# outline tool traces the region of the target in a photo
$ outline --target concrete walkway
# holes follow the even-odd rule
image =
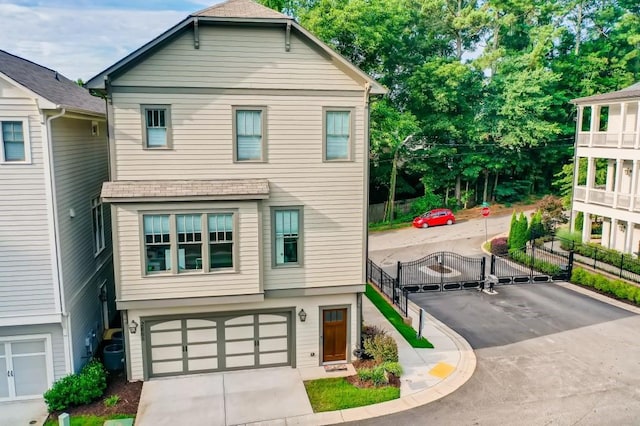
[[[434,349],[413,349],[368,299],[363,296],[363,315],[365,324],[379,326],[388,332],[398,342],[399,360],[404,370],[401,380],[401,397],[395,400],[368,406],[322,413],[313,413],[303,385],[304,380],[356,374],[351,365],[347,371],[327,372],[321,367],[293,369],[286,367],[192,376],[153,380],[144,383],[140,404],[136,420],[136,426],[157,426],[173,424],[238,425],[315,425],[332,424],[358,420],[394,413],[429,403],[452,393],[470,378],[475,368],[476,359],[472,349],[465,340],[427,313],[423,335],[435,345]]]

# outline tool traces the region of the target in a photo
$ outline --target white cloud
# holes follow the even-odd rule
[[[168,10],[161,11],[97,8],[90,9],[42,7],[26,7],[14,4],[0,3],[0,49],[56,70],[72,80],[79,78],[87,80],[187,17],[189,12]]]

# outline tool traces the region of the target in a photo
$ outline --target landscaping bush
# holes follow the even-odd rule
[[[515,249],[509,249],[509,257],[515,261],[522,264],[549,275],[557,275],[561,272],[561,268],[557,265],[539,259],[535,259],[530,255],[523,251]]]
[[[361,335],[363,340],[367,339],[368,338],[372,338],[378,335],[386,335],[386,331],[380,327],[375,325],[364,325],[362,326]]]
[[[364,347],[365,353],[372,357],[375,360],[380,363],[388,361],[398,362],[398,350],[396,342],[391,336],[385,335],[377,335],[372,338],[364,340]]]
[[[491,240],[491,246],[490,250],[492,254],[499,256],[504,256],[508,254],[508,246],[506,237],[498,237]]]
[[[380,367],[385,371],[398,377],[399,377],[403,374],[403,370],[401,365],[397,362],[386,362],[380,365]]]
[[[103,365],[97,360],[92,360],[82,369],[80,373],[67,376],[55,382],[51,388],[44,393],[44,399],[47,404],[49,412],[65,410],[67,407],[87,404],[97,399],[102,396],[107,386],[106,379],[106,371]]]
[[[574,268],[571,277],[571,282],[580,285],[593,288],[603,293],[612,295],[621,300],[627,300],[633,303],[640,305],[640,287],[635,286],[621,280],[609,279],[601,275],[591,273],[581,268]]]
[[[529,227],[529,238],[534,240],[538,238],[543,237],[546,233],[545,228],[542,223],[542,212],[538,209],[532,217]]]
[[[361,368],[357,370],[357,374],[360,381],[366,382],[369,381],[377,386],[384,385],[389,383],[389,374],[392,374],[397,377],[400,377],[403,371],[401,365],[397,362],[384,362],[371,368]]]

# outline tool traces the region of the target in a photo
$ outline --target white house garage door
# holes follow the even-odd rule
[[[53,367],[51,355],[51,344],[49,336],[23,336],[25,337],[0,338],[0,401],[7,400],[41,397],[43,392],[47,390],[52,381]]]
[[[185,374],[265,367],[292,365],[291,312],[266,312],[247,314],[223,314],[179,317],[158,319],[143,319],[145,356],[147,377],[158,377]]]

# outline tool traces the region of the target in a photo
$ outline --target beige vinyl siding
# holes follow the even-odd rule
[[[52,353],[54,372],[54,380],[57,380],[71,373],[66,371],[62,328],[60,324],[42,324],[40,325],[28,325],[18,326],[0,327],[0,337],[19,336],[50,334],[51,338]]]
[[[0,118],[28,118],[32,164],[0,164],[0,316],[17,316],[53,313],[55,309],[50,244],[50,234],[47,215],[47,199],[45,191],[45,174],[39,112],[33,100],[24,98],[0,98]]]
[[[295,308],[296,314],[293,319],[295,333],[294,338],[295,364],[296,368],[313,367],[320,365],[320,349],[321,319],[319,310],[321,306],[350,306],[350,321],[348,327],[348,341],[350,346],[346,349],[349,357],[356,347],[357,319],[356,294],[345,294],[343,295],[307,296],[308,297],[267,299],[259,303],[253,303],[206,306],[194,308],[173,308],[134,310],[127,310],[128,321],[134,320],[140,324],[142,317],[199,313],[246,311],[257,311],[265,309],[286,309]],[[142,334],[139,330],[136,334],[129,334],[128,360],[131,364],[132,380],[143,380],[143,354],[141,338]],[[300,322],[296,312],[303,308],[308,315],[304,323]]]
[[[318,89],[351,90],[362,90],[362,87],[332,63],[328,56],[305,42],[292,30],[290,52],[285,51],[285,28],[257,28],[201,25],[199,30],[200,48],[195,50],[192,31],[187,31],[156,53],[145,59],[134,68],[114,79],[113,86],[166,86],[189,87]]]
[[[114,103],[117,180],[174,179],[267,178],[270,184],[270,197],[263,204],[263,260],[265,267],[264,289],[325,286],[363,283],[362,269],[363,245],[364,162],[366,146],[362,139],[364,134],[364,110],[361,97],[304,97],[300,96],[228,95],[213,96],[197,95],[142,95],[116,93]],[[234,164],[231,121],[232,105],[249,105],[268,105],[267,122],[267,162],[258,164]],[[304,244],[302,268],[272,269],[270,206],[304,206]],[[323,162],[322,133],[323,110],[326,106],[355,108],[355,145],[353,162]],[[140,140],[139,103],[167,103],[172,105],[173,127],[173,150],[158,152],[143,151]]]
[[[87,285],[93,274],[106,262],[111,262],[110,208],[103,205],[103,217],[105,237],[105,248],[97,258],[94,254],[91,203],[92,198],[99,197],[102,183],[108,179],[108,150],[106,134],[106,126],[104,122],[99,123],[99,136],[91,136],[91,120],[72,119],[63,117],[52,121],[53,146],[58,224],[60,240],[63,281],[67,300],[71,299]],[[75,214],[74,218],[69,214],[72,209]],[[97,297],[94,303],[99,308]]]
[[[227,203],[220,202],[202,203],[123,204],[116,206],[118,229],[120,286],[117,300],[141,300],[254,294],[262,292],[259,276],[259,248],[258,201]],[[236,213],[238,226],[234,241],[238,254],[236,268],[238,272],[192,272],[176,274],[163,274],[143,276],[143,264],[145,254],[142,247],[142,229],[140,229],[140,215],[144,212],[165,212],[169,213],[184,212],[202,213],[213,212],[217,210],[228,211],[233,209]]]

